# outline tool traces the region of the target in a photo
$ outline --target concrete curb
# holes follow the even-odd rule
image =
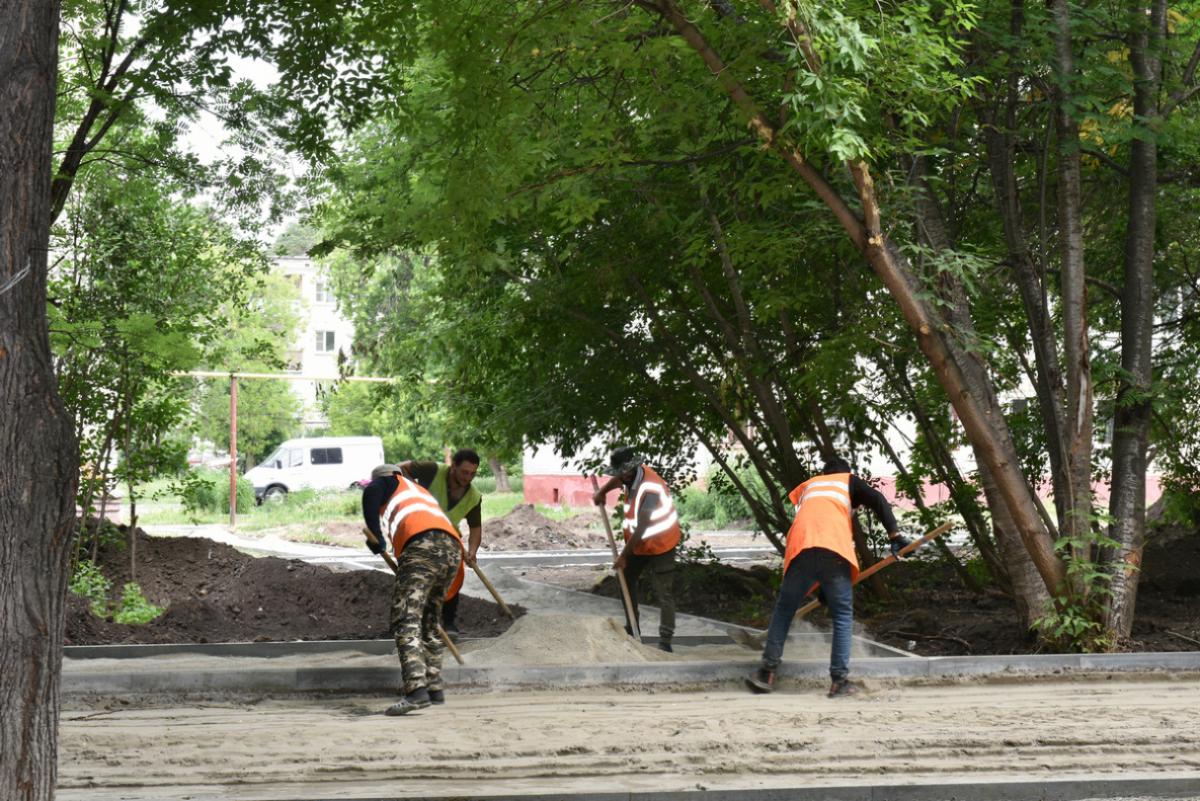
[[[361,667],[241,666],[226,668],[160,668],[140,665],[135,669],[93,669],[85,664],[62,672],[62,691],[66,694],[122,694],[236,692],[393,692],[401,679],[398,665]],[[573,688],[603,686],[639,687],[718,684],[739,681],[757,666],[756,660],[725,662],[662,662],[568,666],[448,666],[443,673],[451,689],[543,689],[564,686]],[[1058,655],[912,658],[862,658],[851,661],[854,677],[915,679],[959,676],[996,677],[1027,675],[1111,673],[1160,670],[1200,671],[1200,652],[1102,655]],[[825,659],[784,661],[780,672],[784,680],[799,678],[825,678],[829,666]]]
[[[93,645],[64,646],[64,657],[77,660],[100,659],[132,659],[181,654],[259,658],[272,658],[351,651],[372,655],[387,655],[395,652],[395,643],[393,639],[369,640],[274,641],[258,642],[143,644]],[[683,646],[730,644],[730,637],[720,634],[707,635],[680,635],[673,638],[675,644]],[[856,640],[865,648],[878,651],[880,657],[895,649],[860,638]],[[813,637],[822,642],[828,641],[825,635],[803,635],[793,635],[790,641],[798,641],[802,637]],[[485,642],[490,638],[474,637],[462,637],[457,643]],[[659,637],[646,635],[642,640],[645,645],[657,645]],[[896,655],[913,656],[898,650]]]
[[[236,795],[258,801],[401,801],[442,801],[452,798],[458,801],[519,801],[524,798],[539,801],[693,801],[701,796],[707,801],[1080,801],[1084,799],[1129,798],[1195,799],[1200,796],[1200,774],[1126,778],[1077,778],[1037,780],[993,778],[987,781],[950,780],[927,783],[837,785],[748,789],[725,788],[644,792],[622,791],[570,793],[465,794],[460,791],[433,795],[404,795],[378,794],[374,787],[364,792],[340,783],[334,795],[327,795],[317,786],[310,792],[289,791],[285,794],[265,788],[258,789],[242,788]],[[60,790],[57,796],[65,800],[95,796],[94,787],[83,794],[76,790]],[[205,793],[201,787],[197,793],[188,792],[186,797],[209,798],[227,798],[232,796]],[[129,799],[162,798],[158,795],[143,795],[133,792],[120,796]]]

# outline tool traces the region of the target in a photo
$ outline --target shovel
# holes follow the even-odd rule
[[[640,630],[627,584],[623,571],[614,567],[621,591],[627,617],[634,637],[637,641],[641,642]],[[602,502],[597,507],[601,515],[615,562],[618,558],[618,553],[611,525],[605,507]],[[598,480],[595,476],[591,476],[591,481],[594,491],[598,491],[599,487]]]
[[[853,583],[856,584],[914,552],[952,527],[952,522],[946,522],[900,550],[899,558],[895,555],[890,555],[859,573]],[[726,631],[730,638],[738,644],[751,649],[760,650],[764,647],[766,640],[766,632],[753,632],[742,629],[731,629]],[[817,608],[821,604],[816,599],[798,608],[794,618],[801,618]],[[807,594],[810,595],[817,590],[819,583],[813,585]]]
[[[489,579],[485,575],[477,563],[471,566],[475,573],[491,594],[504,613],[511,619],[516,620],[515,615],[501,597],[498,591]]]
[[[460,665],[465,664],[462,656],[443,628],[439,623],[437,627],[438,634],[443,643],[452,654]],[[381,553],[382,556],[394,573],[398,574],[398,567],[392,557],[385,548]],[[363,531],[368,541],[374,544],[378,544],[380,539],[368,528],[364,527]]]

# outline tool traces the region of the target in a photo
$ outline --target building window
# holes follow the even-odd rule
[[[334,302],[334,296],[329,281],[325,279],[319,279],[316,281],[315,298],[317,303],[330,303]]]
[[[315,465],[334,464],[343,464],[342,452],[342,448],[315,448],[311,450],[311,464]]]
[[[335,351],[336,347],[335,336],[335,332],[331,331],[316,331],[316,351],[319,353],[331,353]]]

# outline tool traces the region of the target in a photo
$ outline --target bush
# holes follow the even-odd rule
[[[139,585],[131,582],[124,585],[120,602],[114,606],[109,597],[111,583],[103,574],[99,566],[87,560],[81,560],[77,565],[69,585],[70,592],[87,599],[92,613],[98,617],[106,618],[111,616],[116,623],[138,625],[148,623],[163,613],[163,608],[151,604],[144,596]]]
[[[69,583],[70,592],[89,600],[92,613],[102,618],[107,616],[109,603],[108,596],[112,584],[102,573],[99,567],[88,560],[81,560],[76,566],[75,571]]]
[[[698,486],[694,484],[685,487],[675,500],[681,517],[690,521],[705,521],[712,520],[716,514],[716,505],[715,500]]]
[[[201,468],[188,471],[175,486],[185,510],[194,514],[200,512],[229,513],[229,482],[227,473]],[[237,479],[237,513],[249,512],[256,504],[253,485],[240,475]]]
[[[116,623],[138,625],[148,623],[162,614],[164,609],[150,603],[144,596],[139,585],[131,582],[124,585],[121,599],[119,604],[113,612],[113,618]]]

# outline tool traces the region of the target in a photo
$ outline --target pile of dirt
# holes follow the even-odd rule
[[[390,601],[394,579],[383,571],[338,571],[297,560],[248,556],[227,545],[201,538],[151,538],[138,528],[136,579],[148,601],[167,608],[163,615],[146,625],[123,625],[92,615],[87,600],[68,594],[65,644],[74,645],[124,643],[166,643],[368,639],[387,638]],[[459,629],[467,636],[497,636],[512,624],[494,603],[463,595],[457,618]],[[97,563],[116,589],[131,581],[127,546],[110,544],[101,548]],[[523,608],[513,607],[514,614],[523,614]]]
[[[565,524],[551,520],[538,512],[532,504],[519,504],[505,516],[488,522],[484,527],[481,551],[546,550],[565,548],[599,548],[608,545],[605,533],[587,529],[582,526]]]
[[[914,652],[924,655],[961,655],[1035,653],[1041,646],[1017,624],[1017,614],[1011,598],[994,591],[977,596],[964,588],[947,565],[921,562],[887,570],[888,599],[869,599],[859,607],[858,617],[873,638],[902,649],[914,642]],[[1123,649],[1137,652],[1200,651],[1200,533],[1159,531],[1145,549],[1131,641],[1123,644]]]
[[[758,564],[747,569],[735,567],[720,562],[704,563],[679,561],[676,565],[675,578],[675,595],[677,612],[691,614],[757,628],[765,628],[769,621],[779,585],[777,567]],[[614,575],[610,572],[591,588],[594,593],[613,598],[621,598],[619,585]],[[648,573],[643,571],[638,583],[639,603],[658,605]]]
[[[958,655],[1020,654],[1037,652],[1042,646],[1020,626],[1013,600],[995,589],[976,594],[963,586],[952,567],[940,561],[911,560],[880,573],[887,596],[879,597],[861,587],[855,591],[856,621],[869,638],[925,656]],[[1145,549],[1132,637],[1122,648],[1137,652],[1200,651],[1200,532],[1159,532]],[[679,563],[676,572],[676,600],[678,611],[763,629],[768,624],[779,587],[778,563],[745,569],[723,564]],[[593,592],[617,599],[619,587],[610,573],[592,587]],[[825,609],[818,609],[805,619],[825,630],[830,625]],[[657,603],[649,580],[639,582],[640,601],[652,604]],[[542,575],[541,579],[554,583],[554,577]]]
[[[473,645],[469,651],[471,665],[572,665],[661,661],[670,660],[671,656],[655,648],[637,643],[627,635],[618,621],[612,618],[548,614],[524,616],[501,636],[490,642]]]

